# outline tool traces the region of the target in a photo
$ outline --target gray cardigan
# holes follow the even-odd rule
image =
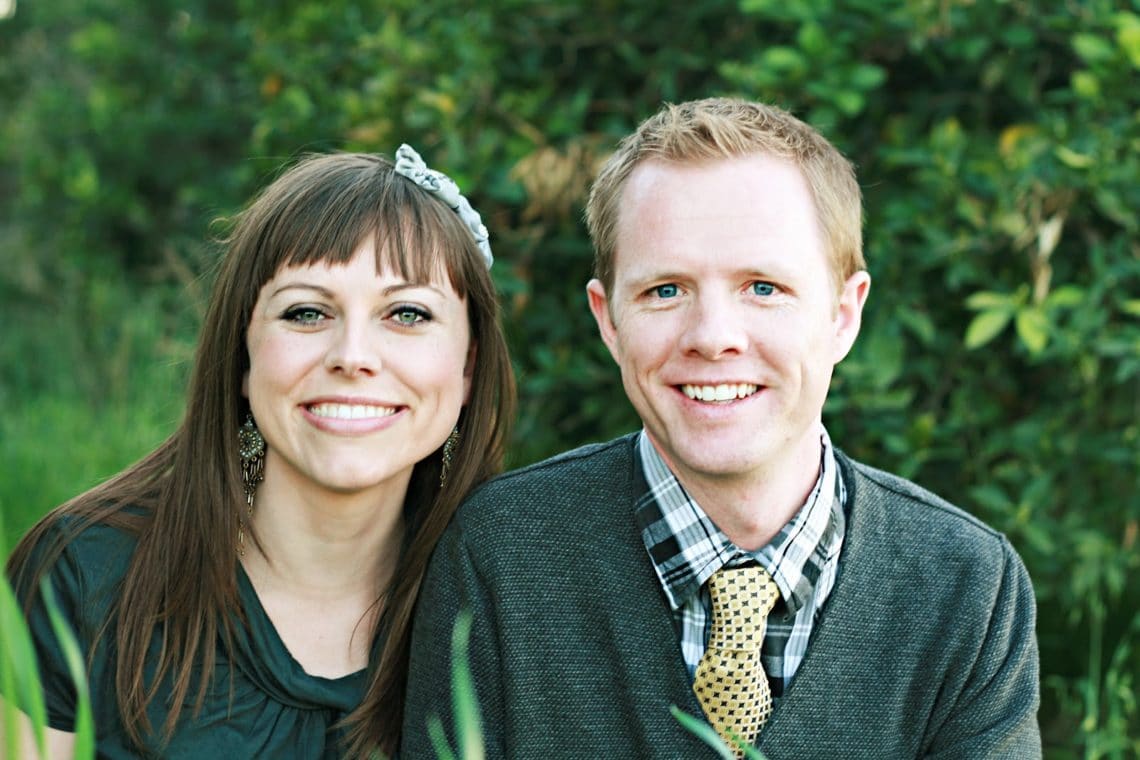
[[[488,758],[711,758],[717,755],[674,720],[670,705],[701,717],[681,655],[669,608],[649,560],[634,519],[634,503],[646,488],[631,435],[607,443],[584,447],[492,480],[471,495],[437,547],[422,589],[414,630],[401,757],[416,759],[435,757],[424,726],[430,714],[440,715],[452,738],[450,634],[459,609],[469,608],[475,616],[469,650]],[[847,533],[834,589],[816,625],[804,661],[760,736],[759,746],[770,760],[817,758],[1037,758],[1042,754],[1036,716],[1039,696],[1034,596],[1025,567],[1004,537],[948,503],[906,481],[838,456],[849,494]]]

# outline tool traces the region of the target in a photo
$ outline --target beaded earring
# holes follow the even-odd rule
[[[451,466],[454,454],[460,440],[460,436],[458,426],[455,426],[444,443],[442,453],[442,464],[440,474],[440,485],[443,486]]]
[[[251,414],[247,414],[245,422],[239,429],[239,454],[241,462],[243,490],[246,497],[246,517],[239,516],[238,535],[238,554],[244,557],[244,521],[252,517],[254,495],[258,484],[262,481],[264,472],[264,456],[266,444]]]

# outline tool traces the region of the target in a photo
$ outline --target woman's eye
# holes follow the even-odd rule
[[[308,306],[297,306],[286,310],[282,317],[286,320],[303,325],[313,325],[327,317],[319,308]]]
[[[757,281],[752,283],[751,288],[754,295],[766,296],[773,295],[777,289],[771,282]]]
[[[652,289],[652,293],[658,298],[667,299],[672,298],[677,296],[679,292],[678,286],[670,283],[657,286]]]
[[[398,323],[402,325],[413,325],[430,319],[430,314],[423,309],[416,307],[404,306],[398,308],[392,312],[392,318]]]

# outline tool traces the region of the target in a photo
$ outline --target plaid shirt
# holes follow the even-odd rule
[[[636,515],[647,551],[672,608],[685,664],[692,679],[707,645],[711,620],[711,602],[705,581],[720,568],[756,563],[768,570],[782,595],[769,617],[761,658],[771,685],[773,698],[780,698],[803,659],[815,619],[834,586],[838,560],[845,533],[844,504],[847,496],[826,431],[822,433],[821,473],[805,504],[767,545],[751,553],[733,545],[681,485],[642,430],[637,446],[649,490],[636,505]]]

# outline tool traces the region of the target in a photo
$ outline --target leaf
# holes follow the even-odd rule
[[[805,61],[801,53],[797,49],[786,46],[773,46],[764,50],[763,61],[765,65],[782,72],[796,73],[804,71],[806,67]]]
[[[972,320],[965,333],[965,346],[969,349],[976,349],[990,342],[1003,330],[1010,320],[1013,312],[1006,310],[991,310],[980,313]]]
[[[41,589],[52,628],[64,657],[69,674],[75,686],[77,695],[76,715],[74,727],[75,741],[73,752],[75,758],[93,758],[95,753],[93,718],[86,675],[85,660],[72,630],[60,611],[53,589],[48,578],[44,577],[41,581]]]
[[[430,715],[427,720],[427,731],[437,758],[441,760],[483,760],[485,753],[482,736],[481,721],[475,692],[470,671],[468,649],[473,617],[469,610],[464,610],[458,615],[452,634],[452,705],[457,742],[457,749],[454,753],[449,744],[441,721],[437,715]]]
[[[473,618],[471,612],[466,610],[459,615],[453,630],[452,645],[452,674],[453,706],[456,724],[458,751],[460,760],[484,760],[484,750],[482,739],[481,721],[478,709],[477,699],[469,666],[468,647]]]
[[[679,709],[676,705],[671,705],[670,711],[677,721],[685,728],[708,745],[724,760],[735,760],[735,754],[723,741],[713,728],[707,723]]]
[[[0,696],[0,729],[7,729],[25,716],[30,720],[35,744],[44,756],[46,714],[33,647],[21,607],[5,577],[0,576]],[[4,757],[19,757],[29,755],[19,744],[23,732],[16,730],[0,730],[4,743],[0,747]]]
[[[901,307],[898,312],[898,320],[917,337],[923,345],[929,346],[935,342],[937,337],[936,327],[928,314],[908,307]]]
[[[1063,145],[1055,148],[1054,153],[1064,164],[1072,168],[1084,169],[1094,165],[1095,161],[1094,157],[1079,153]]]
[[[965,303],[968,308],[981,311],[1005,309],[1011,311],[1017,306],[1017,298],[1016,294],[988,291],[980,291],[970,295]]]
[[[1091,72],[1086,70],[1081,70],[1073,73],[1071,77],[1071,85],[1074,91],[1083,98],[1092,99],[1099,97],[1101,90],[1099,78]]]
[[[1005,128],[1000,135],[999,140],[999,152],[1004,156],[1009,156],[1016,148],[1021,141],[1038,133],[1039,129],[1036,125],[1023,123],[1011,125]]]
[[[1140,299],[1129,299],[1121,304],[1122,311],[1132,316],[1140,317]]]
[[[1118,45],[1122,49],[1134,68],[1140,69],[1140,21],[1122,26],[1118,31],[1116,36]]]
[[[1058,288],[1050,293],[1045,300],[1045,306],[1052,308],[1072,308],[1084,302],[1086,294],[1083,288],[1073,285],[1066,285]]]
[[[880,66],[869,64],[858,64],[851,73],[851,82],[854,86],[863,91],[875,89],[881,85],[887,78],[887,72]]]
[[[834,93],[832,100],[834,103],[845,116],[855,116],[864,108],[865,102],[865,98],[860,92],[847,90],[841,90]]]
[[[812,21],[803,25],[797,35],[796,41],[803,50],[810,55],[817,56],[826,52],[831,43],[830,38],[820,25]]]
[[[1016,330],[1022,342],[1032,354],[1037,354],[1048,344],[1050,323],[1047,317],[1039,307],[1028,307],[1018,311],[1016,317]]]
[[[437,760],[457,760],[448,743],[441,721],[438,716],[433,715],[428,718],[427,725],[428,732]]]
[[[671,705],[670,712],[681,725],[704,742],[713,749],[725,760],[735,760],[735,754],[708,723],[681,710],[675,705]],[[745,756],[751,760],[767,760],[766,756],[757,749],[734,735],[737,745],[743,749]]]
[[[1004,490],[997,483],[988,483],[970,488],[968,492],[971,499],[987,509],[996,513],[1010,510],[1012,502]]]
[[[1080,33],[1073,36],[1071,41],[1074,49],[1080,57],[1089,63],[1097,63],[1109,60],[1114,56],[1115,50],[1111,43],[1102,37],[1089,33]]]

